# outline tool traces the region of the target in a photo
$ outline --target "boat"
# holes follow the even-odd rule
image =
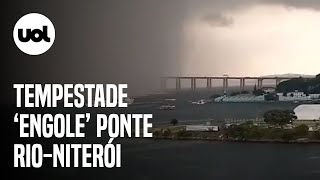
[[[177,100],[173,98],[171,99],[165,99],[165,101],[175,101]]]
[[[174,110],[175,108],[175,106],[173,105],[163,105],[159,107],[159,110]]]
[[[134,102],[134,98],[126,97],[128,98],[124,98],[124,102],[128,104],[129,105],[133,104]]]
[[[207,102],[208,101],[202,99],[198,101],[190,101],[191,104],[200,105],[206,104]]]

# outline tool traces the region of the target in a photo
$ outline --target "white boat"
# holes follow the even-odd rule
[[[128,98],[124,98],[124,102],[125,102],[130,105],[131,104],[135,103],[134,102],[134,98],[126,97]]]
[[[197,105],[202,105],[207,103],[207,101],[202,99],[203,100],[196,101],[192,101],[189,103]]]
[[[176,99],[165,99],[165,101],[176,101]]]
[[[173,105],[163,105],[159,107],[159,110],[174,110],[175,108],[175,106]]]

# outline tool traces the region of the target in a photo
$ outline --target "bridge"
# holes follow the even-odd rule
[[[276,85],[277,85],[283,81],[292,79],[297,78],[301,78],[299,77],[246,77],[226,76],[208,76],[210,77],[193,76],[187,77],[189,76],[169,76],[165,77],[161,77],[161,88],[163,89],[167,89],[167,81],[170,80],[175,80],[176,88],[177,90],[181,89],[181,80],[190,80],[191,82],[191,89],[193,89],[193,90],[197,88],[197,80],[206,80],[207,84],[207,88],[212,88],[212,80],[221,80],[223,83],[223,89],[225,92],[228,88],[229,84],[229,80],[239,80],[240,82],[240,90],[244,92],[246,81],[247,80],[256,80],[257,82],[257,89],[261,89],[263,86],[263,80],[274,80]]]

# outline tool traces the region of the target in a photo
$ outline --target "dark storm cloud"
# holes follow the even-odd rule
[[[214,27],[222,27],[229,26],[233,24],[233,19],[230,17],[228,17],[222,14],[214,13],[210,13],[212,14],[209,14],[203,17],[203,20],[209,24],[210,25]]]
[[[47,1],[9,2],[5,19],[6,25],[6,39],[8,48],[5,65],[1,67],[6,87],[1,89],[12,93],[12,83],[128,83],[130,92],[134,94],[141,94],[158,87],[160,83],[160,76],[167,74],[179,73],[180,46],[182,34],[182,25],[186,8],[181,1],[151,1],[147,0],[127,1],[110,0],[106,1]],[[22,16],[31,12],[38,12],[47,16],[54,24],[56,31],[56,39],[51,49],[43,55],[37,56],[29,56],[19,51],[12,40],[12,30],[17,20]],[[8,98],[5,94],[2,98]]]
[[[320,1],[318,0],[204,0],[192,1],[192,0],[188,2],[192,7],[193,10],[198,9],[213,11],[213,13],[219,13],[223,14],[224,11],[229,10],[245,9],[258,5],[279,5],[292,8],[299,8],[316,10],[320,10]]]
[[[270,4],[277,4],[292,8],[303,8],[307,9],[320,10],[320,1],[318,0],[263,0],[260,2]]]
[[[316,0],[199,0],[169,0],[165,1],[159,0],[147,0],[125,1],[110,0],[102,1],[51,1],[31,0],[27,2],[15,1],[8,1],[4,18],[6,34],[4,40],[7,46],[5,50],[6,62],[1,67],[3,82],[6,86],[0,90],[12,91],[12,83],[110,83],[114,82],[121,83],[128,83],[131,91],[140,93],[159,86],[159,77],[163,75],[178,75],[182,72],[181,68],[185,63],[183,58],[185,53],[184,45],[185,41],[184,26],[187,21],[197,16],[200,22],[204,20],[212,26],[227,26],[232,25],[233,19],[224,15],[226,11],[249,8],[255,5],[276,4],[290,7],[314,9],[319,9],[320,1]],[[22,16],[31,12],[39,12],[50,18],[56,29],[56,39],[51,49],[43,55],[37,56],[29,56],[22,53],[15,45],[12,38],[12,30],[16,21]],[[221,69],[217,61],[215,69]],[[4,98],[9,97],[4,94]]]

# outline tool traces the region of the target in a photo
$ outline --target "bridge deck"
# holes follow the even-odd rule
[[[299,77],[244,77],[228,76],[169,76],[165,77],[160,77],[163,79],[288,79],[301,78]]]

